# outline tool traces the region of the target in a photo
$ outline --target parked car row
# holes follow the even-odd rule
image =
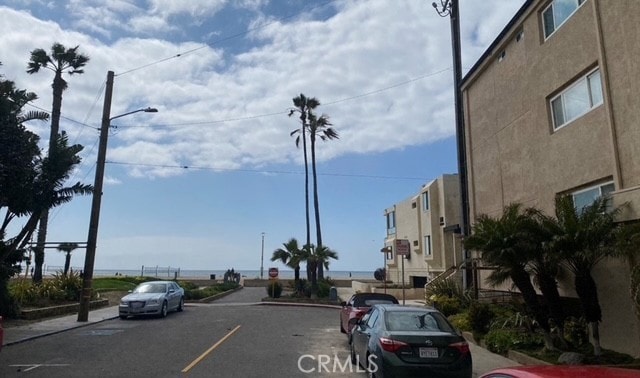
[[[347,334],[352,364],[361,366],[367,370],[370,377],[453,377],[467,378],[472,377],[472,358],[469,345],[460,332],[451,325],[443,314],[434,308],[403,306],[399,305],[397,299],[391,295],[374,293],[358,293],[342,304],[340,316],[340,331]],[[479,378],[599,378],[603,377],[628,378],[640,378],[640,370],[635,370],[601,366],[581,366],[553,365],[533,366],[529,365],[496,369],[483,374]]]
[[[472,377],[472,359],[468,344],[462,336],[447,320],[440,312],[433,308],[401,306],[395,297],[386,294],[370,293],[356,293],[348,301],[343,303],[340,319],[340,330],[348,335],[348,339],[352,363],[364,367],[372,377],[421,377],[428,376],[466,378]]]

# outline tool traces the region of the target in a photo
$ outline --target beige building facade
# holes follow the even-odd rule
[[[417,194],[384,210],[387,233],[385,240],[386,259],[387,279],[399,284],[403,283],[403,265],[404,267],[404,285],[416,288],[423,288],[426,283],[455,265],[460,264],[462,255],[460,243],[459,232],[456,233],[459,222],[460,206],[459,181],[458,175],[446,174],[437,179],[425,184]],[[408,257],[397,255],[395,245],[397,239],[409,240],[410,252]]]
[[[560,194],[571,194],[577,205],[589,204],[596,196],[611,195],[615,205],[630,204],[620,217],[620,221],[638,221],[640,213],[640,0],[528,0],[465,77],[462,84],[465,122],[471,222],[481,214],[498,216],[506,205],[516,202],[553,214],[554,199]],[[603,311],[601,334],[603,347],[640,357],[640,325],[629,297],[629,268],[625,261],[611,259],[597,267],[594,274]],[[566,296],[575,296],[570,280],[561,283]]]

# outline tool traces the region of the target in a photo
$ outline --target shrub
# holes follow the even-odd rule
[[[584,318],[580,318],[570,317],[565,321],[564,328],[564,335],[566,340],[576,347],[579,347],[588,343],[589,343],[588,328],[587,324]]]
[[[330,292],[330,288],[335,285],[334,281],[329,278],[327,278],[322,280],[318,280],[318,292],[317,294],[319,298],[324,298],[329,297]]]
[[[268,296],[272,298],[278,298],[280,297],[283,290],[283,286],[282,285],[279,281],[275,280],[271,280],[267,286],[266,288]]]
[[[461,331],[472,331],[471,324],[469,320],[468,315],[467,313],[459,313],[452,315],[448,316],[448,319],[451,324],[457,329]]]
[[[489,305],[475,301],[470,304],[468,316],[473,332],[479,334],[483,334],[487,332],[489,328],[491,321],[493,317],[493,313],[490,308]]]
[[[53,275],[53,279],[51,280],[53,287],[57,288],[59,292],[64,297],[60,299],[71,301],[79,301],[82,289],[83,284],[82,279],[78,273],[71,272],[65,275],[57,273]]]
[[[544,344],[543,340],[540,335],[519,331],[521,330],[505,329],[493,329],[486,334],[484,338],[488,351],[489,350],[495,353],[504,355],[511,349],[521,350],[523,349],[527,350],[541,348]]]
[[[436,308],[446,316],[449,316],[461,312],[462,306],[459,299],[453,297],[441,296],[437,296],[432,299],[433,301],[433,306]]]

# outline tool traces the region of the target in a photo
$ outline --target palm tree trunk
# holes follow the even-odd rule
[[[315,136],[312,132],[310,136],[311,146],[312,173],[313,179],[313,196],[315,216],[316,230],[317,245],[317,249],[322,249],[322,237],[320,220],[319,207],[318,191],[317,178],[316,161],[315,150]],[[322,261],[317,264],[318,265],[317,270],[318,279],[320,280],[324,279],[323,268],[323,263]]]
[[[575,284],[576,292],[580,300],[585,319],[590,325],[592,336],[595,356],[600,356],[601,352],[598,323],[602,320],[602,314],[597,292],[597,286],[589,271],[575,276]]]
[[[558,329],[559,342],[561,343],[561,348],[566,349],[567,346],[564,337],[564,323],[566,318],[558,290],[557,283],[554,277],[547,274],[542,273],[537,275],[538,283],[541,291],[547,303],[551,317],[554,321]]]
[[[64,82],[61,69],[56,70],[52,86],[53,90],[52,112],[51,119],[51,126],[49,144],[48,157],[51,158],[52,152],[56,147],[56,143],[59,132],[59,124],[61,112],[62,100],[62,96],[64,88]],[[34,252],[35,258],[34,273],[32,278],[34,283],[42,283],[42,270],[44,261],[46,237],[47,235],[49,209],[45,209],[40,217],[38,232],[37,244]],[[44,195],[49,195],[49,192],[54,188],[47,188]]]
[[[545,347],[550,350],[554,350],[556,349],[551,338],[550,329],[548,318],[538,300],[537,294],[531,281],[529,274],[523,269],[512,271],[511,278],[514,284],[519,290],[528,309],[532,312],[535,319],[543,331],[545,342]]]
[[[37,243],[34,249],[34,271],[32,279],[34,283],[38,284],[42,282],[43,276],[42,270],[44,261],[44,250],[48,225],[48,210],[44,210],[40,218],[38,230]]]
[[[71,252],[66,252],[65,258],[65,262],[63,274],[67,276],[70,266]]]

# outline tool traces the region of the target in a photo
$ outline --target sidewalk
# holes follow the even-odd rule
[[[77,314],[69,315],[35,322],[24,325],[13,326],[4,324],[4,332],[3,345],[5,346],[20,343],[25,341],[50,335],[81,327],[106,320],[113,319],[118,317],[118,306],[111,306],[89,311],[88,322],[77,322]]]

